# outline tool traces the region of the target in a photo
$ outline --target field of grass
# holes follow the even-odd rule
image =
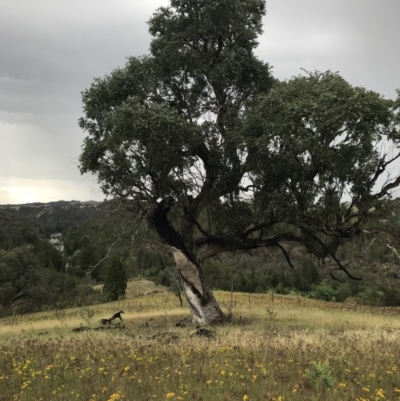
[[[0,319],[0,400],[14,401],[63,400],[107,401],[184,400],[204,401],[259,400],[326,400],[330,401],[355,400],[400,400],[400,310],[395,308],[375,308],[319,302],[297,297],[254,294],[233,294],[233,321],[229,324],[208,329],[216,332],[212,339],[193,335],[197,329],[191,325],[187,307],[181,308],[177,297],[160,289],[144,291],[137,290],[144,283],[134,282],[130,286],[136,286],[136,295],[119,302],[61,311],[52,311]],[[82,326],[99,327],[99,319],[109,317],[120,309],[124,310],[124,330],[71,332],[73,328]],[[216,292],[216,299],[227,306],[231,301],[231,293]],[[185,317],[189,318],[186,327],[176,327],[175,323]]]

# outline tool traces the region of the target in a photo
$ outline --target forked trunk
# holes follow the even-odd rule
[[[212,292],[206,283],[200,265],[197,265],[192,261],[180,250],[174,247],[170,247],[173,253],[177,268],[181,276],[185,295],[188,305],[193,317],[193,322],[197,325],[211,325],[225,322],[227,319],[214,297]]]

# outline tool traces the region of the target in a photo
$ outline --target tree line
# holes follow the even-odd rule
[[[109,212],[106,201],[97,209],[77,210],[73,208],[65,210],[54,210],[53,214],[36,220],[37,210],[28,208],[0,210],[0,217],[5,224],[0,225],[0,302],[2,314],[13,313],[12,305],[18,306],[20,312],[36,311],[45,308],[64,308],[70,306],[88,305],[120,298],[125,293],[127,279],[142,277],[168,287],[175,293],[182,291],[172,255],[168,251],[158,246],[160,240],[156,232],[139,221],[133,220],[130,225],[125,225],[131,215],[126,212],[119,214]],[[351,280],[344,275],[337,274],[339,280],[333,280],[328,269],[321,264],[315,256],[292,244],[285,244],[296,269],[291,269],[279,249],[261,249],[248,253],[229,253],[205,261],[204,270],[212,289],[240,292],[257,293],[274,292],[284,294],[298,294],[328,301],[353,302],[374,305],[400,306],[400,293],[398,286],[400,271],[400,259],[394,250],[400,248],[400,241],[388,243],[386,236],[378,233],[360,237],[342,247],[338,255],[343,262],[351,265],[353,274],[364,277],[362,282]],[[380,216],[371,226],[399,226],[400,205],[397,200],[392,200],[390,207],[386,207],[387,215]],[[50,243],[51,234],[61,233],[64,250],[60,251]],[[95,292],[92,287],[97,284],[105,284],[103,293]],[[204,224],[208,218],[205,214],[200,221]]]

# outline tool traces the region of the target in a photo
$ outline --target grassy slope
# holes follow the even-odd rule
[[[265,295],[233,294],[234,318],[232,324],[215,328],[216,338],[212,340],[191,336],[196,329],[189,325],[183,328],[175,327],[175,322],[184,317],[189,317],[187,308],[180,308],[178,298],[163,289],[143,281],[130,282],[129,296],[124,301],[85,308],[67,310],[63,313],[54,311],[0,320],[0,350],[2,354],[0,369],[0,400],[119,400],[237,400],[400,400],[400,345],[398,338],[400,331],[400,310],[325,303],[301,298]],[[72,333],[71,329],[80,325],[98,326],[99,318],[108,317],[120,308],[124,310],[125,331]],[[231,299],[230,293],[216,292],[216,298],[227,306]]]

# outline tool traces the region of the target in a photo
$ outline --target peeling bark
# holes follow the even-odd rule
[[[167,216],[174,203],[172,197],[161,201],[156,207],[151,217],[151,221],[159,234],[169,246],[173,255],[182,280],[184,294],[193,317],[193,322],[197,325],[211,325],[225,322],[227,319],[214,297],[212,292],[206,283],[201,267],[202,255],[197,255],[193,250],[189,250],[181,235],[175,230],[168,220]]]
[[[185,297],[193,317],[193,322],[197,325],[209,325],[222,323],[228,320],[216,301],[212,292],[208,287],[206,283],[202,272],[201,267],[192,262],[181,250],[171,246],[171,250],[175,260],[177,268],[180,273],[182,280]]]

